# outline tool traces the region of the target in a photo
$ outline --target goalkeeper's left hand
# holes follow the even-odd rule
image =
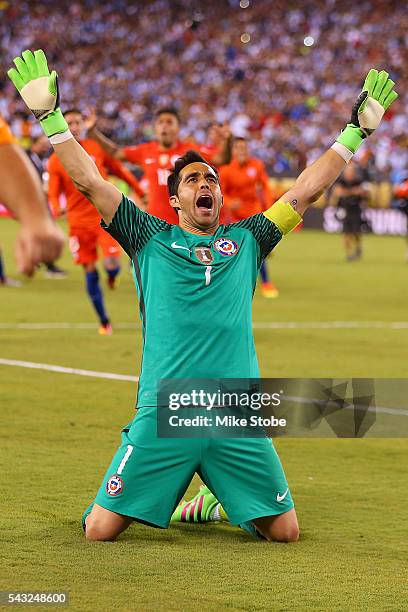
[[[395,83],[389,78],[389,74],[385,71],[378,72],[377,70],[371,69],[366,78],[362,90],[353,107],[352,112],[351,119],[336,141],[344,145],[351,153],[355,153],[365,138],[373,133],[378,127],[385,112],[399,95],[393,89]]]

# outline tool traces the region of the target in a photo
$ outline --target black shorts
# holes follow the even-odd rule
[[[343,221],[343,233],[350,234],[360,234],[362,230],[362,226],[363,222],[362,214],[360,209],[356,210],[346,211],[346,215]]]

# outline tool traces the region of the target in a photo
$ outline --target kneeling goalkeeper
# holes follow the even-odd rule
[[[102,225],[122,246],[132,260],[138,293],[144,340],[143,357],[137,404],[137,417],[122,431],[122,443],[114,457],[95,499],[84,515],[83,523],[88,540],[114,540],[133,520],[164,528],[196,471],[222,504],[232,524],[238,524],[268,540],[288,542],[298,540],[299,528],[291,494],[280,462],[271,440],[267,438],[225,439],[171,439],[157,437],[156,402],[158,380],[168,378],[260,378],[252,333],[251,301],[259,269],[265,258],[283,237],[299,223],[307,207],[334,182],[365,138],[377,128],[385,111],[397,96],[386,72],[370,71],[352,112],[351,120],[332,147],[300,175],[293,187],[269,210],[228,226],[219,226],[219,215],[223,200],[217,171],[193,151],[178,159],[168,182],[170,203],[179,214],[179,226],[173,225],[141,211],[115,187],[101,177],[94,163],[73,137],[60,110],[56,72],[49,73],[45,54],[40,50],[34,53],[27,51],[14,60],[15,66],[8,74],[24,100],[41,124],[55,151],[76,186],[95,206],[103,219]]]

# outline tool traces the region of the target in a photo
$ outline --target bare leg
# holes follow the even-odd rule
[[[256,528],[268,541],[289,542],[296,542],[299,538],[299,528],[295,510],[294,508],[287,512],[279,515],[262,517],[252,521]]]
[[[116,256],[109,256],[104,258],[104,267],[107,274],[107,283],[109,288],[113,290],[116,286],[117,277],[120,271],[120,258]]]
[[[124,531],[133,522],[132,518],[115,513],[95,504],[86,519],[85,523],[86,527],[85,534],[87,539],[91,541],[114,541],[120,533]]]
[[[347,260],[348,259],[353,256],[354,250],[354,244],[353,235],[346,232],[343,236]]]
[[[362,253],[361,234],[355,234],[354,236],[356,247],[356,252],[355,250],[356,256],[357,258],[361,258],[362,254]]]

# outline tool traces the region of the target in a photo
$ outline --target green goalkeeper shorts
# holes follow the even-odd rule
[[[294,506],[282,465],[270,438],[158,438],[157,433],[157,408],[140,408],[135,418],[122,432],[122,442],[108,469],[94,502],[111,511],[160,528],[167,528],[173,512],[189,485],[194,474],[198,473],[223,506],[232,524],[237,525],[260,517],[281,514],[290,510]]]

